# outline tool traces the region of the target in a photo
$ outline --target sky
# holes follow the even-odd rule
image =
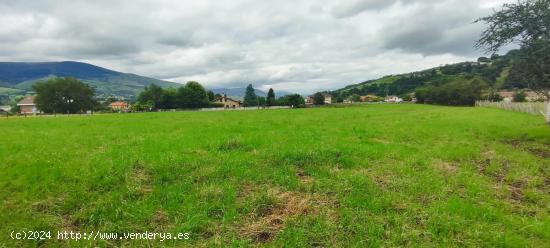
[[[265,90],[270,87],[282,91],[304,93],[335,89],[387,75],[410,72],[462,61],[475,60],[484,53],[472,48],[485,26],[473,21],[498,9],[508,0],[254,0],[97,0],[91,1],[69,0],[0,0],[0,61],[15,62],[81,61],[111,69],[181,83],[196,80],[208,88],[239,87],[251,83],[257,88]]]

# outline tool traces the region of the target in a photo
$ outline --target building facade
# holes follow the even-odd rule
[[[222,103],[224,108],[239,108],[243,106],[243,104],[242,102],[228,97],[224,94],[224,95],[218,98],[215,102],[218,103]]]
[[[18,106],[20,110],[20,114],[39,114],[40,112],[37,108],[35,102],[34,104],[35,96],[27,96],[18,102],[17,105]]]

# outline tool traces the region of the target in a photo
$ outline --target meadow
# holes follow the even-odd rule
[[[370,105],[353,107],[249,111],[116,114],[65,117],[1,118],[0,126],[0,247],[148,246],[187,247],[233,246],[290,247],[377,247],[381,246],[450,247],[545,247],[550,243],[550,126],[540,117],[497,109],[450,107],[406,104],[402,105]],[[189,232],[189,239],[177,241],[107,240],[12,240],[9,233],[15,230],[59,230],[117,232]]]

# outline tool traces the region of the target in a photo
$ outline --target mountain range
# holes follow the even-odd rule
[[[35,63],[13,62],[0,62],[0,100],[6,100],[11,95],[24,95],[32,91],[32,85],[39,81],[46,80],[52,77],[61,77],[68,76],[76,78],[95,87],[98,97],[115,96],[133,99],[147,86],[153,83],[162,87],[180,87],[182,84],[136,75],[137,74],[124,73],[81,62],[67,61],[62,62],[45,62]],[[225,94],[230,97],[241,99],[245,96],[245,87],[233,87],[231,88],[225,88],[211,89],[215,94]],[[266,96],[266,92],[256,89],[255,91],[258,96]],[[277,97],[289,94],[285,92],[276,92]]]
[[[86,63],[70,61],[63,62],[26,63],[18,62],[0,62],[0,101],[5,103],[9,96],[29,94],[34,83],[53,77],[68,76],[76,78],[95,87],[98,97],[115,96],[133,99],[147,86],[154,83],[162,87],[180,87],[180,84],[142,76],[134,74],[118,72]],[[441,84],[455,79],[459,77],[470,77],[479,76],[486,80],[489,85],[496,89],[522,87],[509,81],[511,64],[517,55],[517,50],[513,50],[504,55],[500,56],[495,55],[490,58],[481,58],[476,62],[464,62],[437,67],[420,71],[396,75],[389,75],[378,79],[370,80],[328,92],[339,98],[345,98],[354,94],[362,95],[375,94],[380,96],[389,95],[404,95],[413,92],[419,87],[429,84]],[[245,93],[245,87],[224,88],[212,89],[215,94],[225,94],[230,97],[242,99]],[[276,90],[276,96],[280,97],[290,93]],[[256,89],[256,94],[260,96],[267,96],[264,91]]]
[[[146,86],[154,83],[162,87],[179,87],[180,84],[137,75],[128,73],[124,73],[111,70],[85,63],[69,61],[63,62],[24,63],[18,62],[0,62],[0,95],[15,94],[23,94],[32,90],[32,85],[37,82],[43,80],[53,77],[59,77],[68,76],[76,78],[86,83],[95,87],[99,96],[106,96],[110,95],[126,97],[134,97]]]

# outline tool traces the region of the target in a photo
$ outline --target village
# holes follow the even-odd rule
[[[416,99],[414,93],[410,94],[410,100],[406,101],[401,97],[393,95],[382,97],[374,95],[369,95],[354,97],[350,97],[339,102],[330,94],[326,93],[322,93],[324,99],[322,105],[349,104],[374,103],[415,103]],[[199,109],[212,111],[217,110],[230,110],[239,109],[244,110],[274,108],[274,106],[257,106],[245,107],[242,99],[235,97],[230,97],[224,94],[215,98],[214,103],[219,105],[215,108],[203,108]],[[18,111],[17,114],[22,115],[39,115],[44,113],[35,105],[35,96],[30,95],[23,98],[17,102]],[[121,100],[106,103],[108,107],[104,113],[125,113],[132,112],[132,102]],[[532,91],[524,91],[524,99],[519,100],[522,102],[540,102],[545,101],[545,97]],[[517,92],[513,91],[499,91],[498,94],[504,103],[518,102],[515,98]],[[313,107],[321,105],[315,103],[313,95],[304,97],[305,107]],[[0,114],[7,114],[11,112],[12,107],[7,105],[0,106]],[[276,108],[281,108],[281,105]],[[86,111],[89,113],[92,111]]]

